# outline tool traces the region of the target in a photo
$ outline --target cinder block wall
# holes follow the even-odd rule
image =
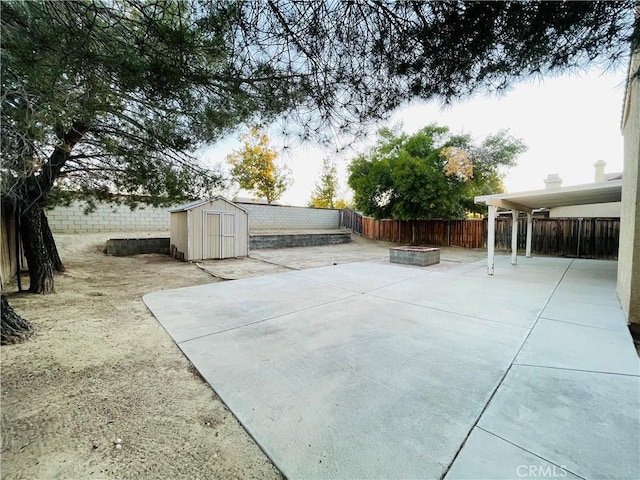
[[[250,231],[269,230],[320,230],[335,229],[339,228],[339,210],[331,209],[321,209],[301,207],[242,203],[238,202],[239,205],[251,212],[249,219]]]
[[[107,254],[117,256],[127,256],[131,255],[155,253],[164,254],[168,255],[170,252],[170,238],[143,238],[141,239],[111,239],[107,241]]]
[[[84,215],[85,202],[75,202],[68,207],[60,206],[46,212],[51,229],[55,233],[86,233],[132,231],[169,231],[170,219],[170,208],[140,207],[132,211],[129,207],[100,202],[94,212]],[[249,219],[250,231],[271,230],[323,230],[339,228],[339,210],[284,206],[237,203],[251,212]]]
[[[141,206],[132,211],[128,206],[120,206],[108,203],[99,203],[95,211],[85,215],[84,210],[85,206],[84,202],[74,202],[68,207],[59,206],[46,212],[51,230],[55,233],[85,233],[131,231],[169,231],[169,225],[170,219],[169,208],[161,208]]]

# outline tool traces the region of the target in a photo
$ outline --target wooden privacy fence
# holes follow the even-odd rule
[[[0,284],[3,286],[15,275],[18,269],[18,258],[16,254],[16,239],[17,241],[15,218],[14,212],[7,208],[3,208],[0,220]]]
[[[407,221],[386,219],[382,220],[361,216],[356,212],[350,210],[341,216],[341,226],[348,228],[366,238],[398,243],[440,246],[455,246],[467,248],[486,248],[488,219],[446,220],[423,220]],[[583,258],[616,259],[618,255],[620,220],[616,218],[533,218],[532,252],[536,254]],[[512,217],[501,217],[496,219],[495,249],[500,250],[510,250]],[[526,247],[526,218],[520,218],[518,228],[518,250],[524,252]]]
[[[532,236],[532,252],[538,254],[582,258],[605,259],[617,259],[619,242],[620,219],[616,218],[534,218]],[[506,250],[511,248],[511,230],[512,222],[510,218],[497,218],[496,223],[496,249]],[[518,250],[524,251],[526,247],[526,218],[519,218],[518,223]]]
[[[440,246],[458,246],[468,248],[480,248],[485,245],[483,237],[485,228],[483,220],[419,220],[413,221],[391,220],[377,220],[373,218],[362,217],[362,236],[371,239],[400,243],[409,243]]]

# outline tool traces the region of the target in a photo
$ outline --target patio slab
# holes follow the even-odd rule
[[[640,360],[634,349],[632,341],[628,331],[602,329],[593,327],[552,320],[540,319],[514,362],[516,364],[532,365],[558,368],[633,375],[640,375]],[[620,347],[628,343],[627,349]]]
[[[335,288],[302,278],[292,276],[288,273],[256,277],[241,280],[156,292],[145,296],[144,301],[174,340],[178,343],[197,337],[208,335],[297,311],[350,296],[355,293],[342,289]]]
[[[372,295],[418,305],[492,321],[527,327],[531,327],[540,314],[555,287],[554,283],[519,283],[496,276],[488,277],[485,270],[481,277],[474,275],[477,269],[473,269],[473,276],[463,271],[458,274],[440,273],[415,278],[410,282],[397,283],[374,291]],[[562,275],[562,269],[553,274],[557,283]]]
[[[521,464],[566,467],[565,477],[604,478],[639,473],[640,376],[636,376],[628,333],[619,327],[619,306],[611,303],[613,261],[594,266],[572,259],[532,258],[512,267],[503,257],[494,277],[487,277],[483,261],[442,270],[391,265],[379,261],[323,267],[152,294],[143,298],[158,319],[213,388],[278,467],[289,478],[443,478],[468,478],[475,469],[485,478],[542,478],[539,471],[522,477],[514,470]],[[585,317],[569,313],[575,303],[586,313],[592,304],[594,313]],[[580,294],[580,282],[584,280],[588,295]]]
[[[599,305],[582,301],[569,301],[552,298],[542,313],[540,317],[547,319],[567,322],[604,329],[618,330],[628,332],[627,323],[621,307],[617,306]]]
[[[581,478],[574,475],[561,466],[553,464],[476,426],[467,440],[458,459],[446,475],[446,480],[476,480],[480,479],[503,480],[511,480],[519,478],[533,478],[547,480],[562,478],[568,480],[577,480]]]
[[[187,357],[196,360],[199,371],[286,476],[292,478],[440,478],[460,446],[460,441],[472,427],[515,355],[528,330],[360,295],[294,314],[180,344]]]
[[[380,262],[363,262],[344,265],[340,265],[302,270],[292,273],[294,276],[324,284],[333,287],[345,289],[357,293],[363,293],[409,280],[413,280],[432,272],[429,268],[417,267],[398,266]]]
[[[478,424],[481,428],[585,479],[625,479],[640,478],[640,377],[597,373],[541,367],[513,366]],[[468,461],[467,457],[460,454],[458,461]],[[507,466],[507,458],[501,467]],[[512,464],[513,470],[519,465]]]

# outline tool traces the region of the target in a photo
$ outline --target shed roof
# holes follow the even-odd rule
[[[188,211],[210,202],[220,200],[234,206],[250,215],[251,212],[245,208],[233,202],[232,202],[221,196],[218,196],[211,199],[199,200],[182,205],[169,210],[171,213],[178,212]]]
[[[475,203],[482,205],[493,205],[500,208],[513,209],[527,212],[539,208],[550,208],[564,206],[617,202],[621,201],[622,180],[612,180],[604,182],[531,191],[479,196],[475,197]]]

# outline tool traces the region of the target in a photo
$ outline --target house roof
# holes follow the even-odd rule
[[[622,180],[611,180],[605,182],[531,191],[501,194],[477,196],[474,200],[476,204],[485,205],[492,205],[502,208],[529,212],[534,209],[576,205],[617,202],[621,201]]]
[[[221,200],[236,207],[241,210],[242,210],[248,214],[251,212],[245,208],[220,196],[218,196],[211,199],[199,200],[182,205],[169,210],[170,213],[188,211],[213,201]]]
[[[280,206],[281,204],[276,201],[272,201],[270,204],[266,199],[262,198],[237,197],[234,200],[234,202],[239,203],[249,204],[268,205],[273,205]]]

